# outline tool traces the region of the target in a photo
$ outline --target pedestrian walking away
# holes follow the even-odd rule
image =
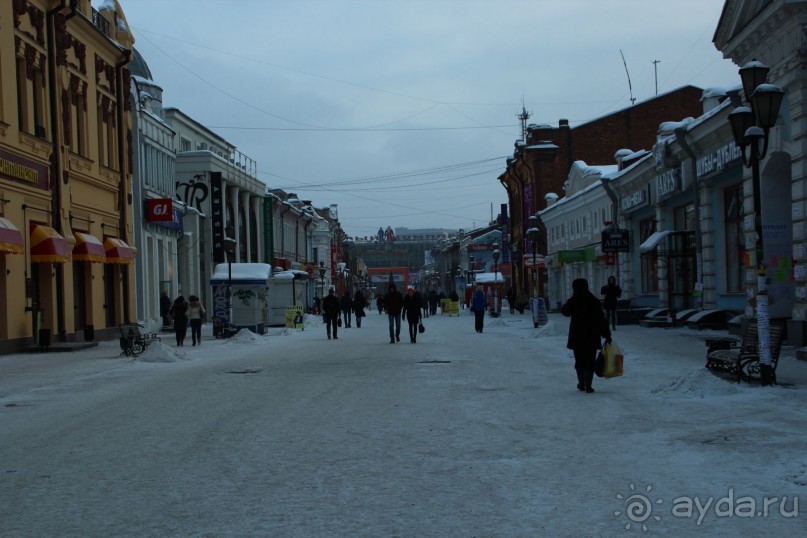
[[[174,326],[176,338],[177,346],[184,346],[184,340],[186,336],[188,319],[187,321],[187,315],[188,305],[183,296],[179,295],[175,300],[170,310],[170,314],[174,321]]]
[[[351,315],[353,308],[353,301],[349,291],[345,291],[344,295],[342,297],[340,302],[343,319],[343,325],[346,329],[351,327]]]
[[[387,294],[384,299],[384,304],[388,315],[390,343],[395,343],[400,341],[401,320],[401,314],[403,306],[403,298],[401,294],[397,289],[395,283],[390,283]]]
[[[486,312],[488,304],[482,285],[478,284],[472,298],[470,307],[475,317],[475,329],[477,333],[482,333],[484,326],[484,316]]]
[[[357,329],[361,327],[362,318],[366,316],[365,309],[367,305],[367,301],[364,295],[361,290],[356,292],[353,301],[353,307]]]
[[[416,343],[418,332],[418,325],[421,319],[422,299],[420,294],[411,285],[406,289],[406,294],[403,300],[403,314],[408,323],[410,343]]]
[[[379,315],[381,315],[384,311],[384,302],[383,297],[380,293],[376,298],[376,304],[378,311]]]
[[[199,297],[192,295],[189,298],[187,313],[190,325],[192,337],[192,346],[201,345],[201,329],[204,317],[206,313],[204,306],[201,303]]]
[[[322,301],[323,318],[325,322],[327,335],[328,339],[331,339],[332,334],[334,339],[338,339],[337,333],[338,325],[337,321],[338,321],[340,313],[340,308],[339,301],[336,296],[333,288],[330,288],[327,296]]]
[[[601,288],[601,295],[605,296],[603,302],[608,322],[612,330],[616,330],[617,320],[617,315],[616,315],[618,300],[621,295],[622,291],[620,287],[616,282],[616,278],[613,276],[609,276],[608,279],[607,284]]]
[[[592,382],[594,374],[594,365],[597,352],[602,346],[601,337],[604,337],[608,344],[611,340],[611,333],[600,302],[589,290],[588,281],[579,277],[572,282],[573,295],[562,305],[561,313],[570,319],[567,348],[573,350],[575,361],[575,368],[578,380],[577,389],[589,393],[593,393]]]

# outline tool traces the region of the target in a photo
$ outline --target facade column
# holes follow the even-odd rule
[[[263,258],[262,254],[263,246],[263,242],[261,239],[263,236],[263,227],[262,225],[263,221],[261,208],[262,198],[258,196],[252,195],[250,198],[250,210],[255,218],[257,228],[256,231],[257,237],[256,246],[257,244],[256,252],[253,253],[253,258],[256,262],[260,262]]]
[[[240,234],[239,215],[238,208],[239,204],[238,191],[238,187],[230,185],[228,185],[226,189],[228,193],[226,203],[228,210],[232,216],[233,239],[235,240],[236,244],[233,262],[237,262],[240,261],[239,255],[240,251]]]
[[[246,245],[244,245],[245,259],[241,261],[250,262],[252,258],[251,255],[251,239],[250,218],[251,214],[250,193],[247,191],[239,191],[239,209],[243,210],[244,216],[245,237]]]

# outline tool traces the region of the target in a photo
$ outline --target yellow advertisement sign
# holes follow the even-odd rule
[[[450,316],[455,315],[459,316],[460,309],[460,305],[459,301],[453,301],[449,299],[441,299],[441,314]]]
[[[292,328],[304,330],[303,311],[303,306],[287,306],[285,309],[285,324],[287,328]]]

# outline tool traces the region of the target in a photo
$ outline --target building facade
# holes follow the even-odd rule
[[[114,336],[118,324],[134,319],[133,247],[130,124],[129,64],[133,40],[118,2],[107,2],[101,12],[94,10],[89,0],[68,3],[42,0],[20,0],[0,3],[0,213],[0,270],[6,276],[0,283],[0,301],[7,311],[0,321],[0,352],[10,352],[39,343],[91,339],[98,335]]]

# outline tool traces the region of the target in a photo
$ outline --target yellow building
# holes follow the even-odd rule
[[[0,274],[0,303],[6,312],[0,319],[0,353],[8,353],[38,344],[114,337],[119,324],[133,319],[134,297],[131,270],[136,249],[129,246],[132,235],[132,219],[129,74],[126,68],[134,41],[117,0],[106,1],[100,13],[92,8],[90,0],[0,0]]]

